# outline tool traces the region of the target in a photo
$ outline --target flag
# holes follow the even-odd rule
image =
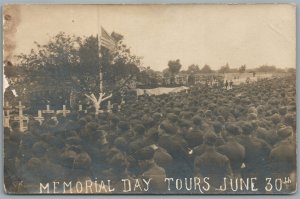
[[[106,48],[112,51],[113,50],[116,48],[116,43],[114,39],[109,35],[103,27],[101,27],[101,31],[100,44],[101,46]]]

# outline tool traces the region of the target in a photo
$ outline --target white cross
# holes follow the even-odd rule
[[[18,120],[19,122],[20,131],[22,132],[28,128],[25,126],[24,125],[24,121],[27,121],[28,123],[28,118],[23,115],[23,108],[25,108],[25,106],[22,106],[21,100],[20,102],[19,100],[19,105],[15,107],[19,109],[19,116],[15,117],[15,120]]]
[[[46,105],[46,110],[43,110],[42,113],[44,113],[53,114],[54,112],[54,110],[50,110],[50,105]]]
[[[33,118],[41,123],[39,124],[42,124],[43,120],[44,122],[44,117],[42,115],[42,111],[40,110],[38,110],[38,116]]]
[[[113,104],[112,106],[110,101],[108,101],[107,110],[110,114],[112,112],[111,109],[113,108]]]
[[[5,102],[5,106],[4,109],[6,113],[6,116],[10,117],[10,113],[12,108],[12,106],[10,106],[8,102]]]
[[[11,105],[10,107],[8,102],[5,102],[5,105],[4,110],[6,113],[6,115],[4,117],[4,127],[8,127],[9,129],[10,125],[10,114],[12,107]]]
[[[56,113],[62,113],[65,118],[66,116],[66,115],[70,113],[70,112],[71,111],[66,109],[66,105],[63,105],[63,109],[61,110],[57,110]]]
[[[121,105],[125,104],[125,100],[123,98],[122,96]]]
[[[8,127],[9,129],[10,125],[10,116],[4,116],[4,127]]]
[[[83,110],[82,105],[79,105],[79,110],[77,111],[87,113],[87,110]]]

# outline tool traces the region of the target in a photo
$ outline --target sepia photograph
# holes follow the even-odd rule
[[[5,4],[3,9],[3,134],[4,190],[6,194],[79,194],[158,195],[248,194],[252,195],[293,194],[297,192],[296,123],[296,5],[292,4],[106,4],[64,4]]]

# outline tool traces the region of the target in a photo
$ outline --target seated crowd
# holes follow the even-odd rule
[[[104,112],[96,116],[92,111],[87,113],[79,112],[71,112],[67,117],[57,114],[57,121],[47,116],[42,124],[32,118],[29,122],[27,132],[19,132],[18,123],[12,123],[11,128],[4,128],[4,154],[5,186],[7,191],[25,193],[34,190],[38,191],[40,183],[89,179],[93,180],[97,179],[110,180],[118,193],[122,192],[120,183],[121,179],[147,179],[152,178],[150,193],[167,193],[164,178],[183,179],[197,177],[201,178],[210,177],[210,186],[219,187],[223,182],[223,178],[247,178],[256,177],[264,183],[258,183],[258,187],[265,186],[265,177],[280,178],[289,177],[294,180],[296,169],[296,89],[295,78],[285,77],[281,78],[261,80],[254,83],[237,85],[232,90],[202,87],[192,87],[189,92],[170,93],[158,96],[143,95],[134,101],[125,103],[120,111]]]

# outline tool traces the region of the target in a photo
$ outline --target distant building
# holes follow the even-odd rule
[[[179,74],[175,76],[175,84],[182,85],[187,85],[188,83],[188,79],[189,75],[185,74]]]

